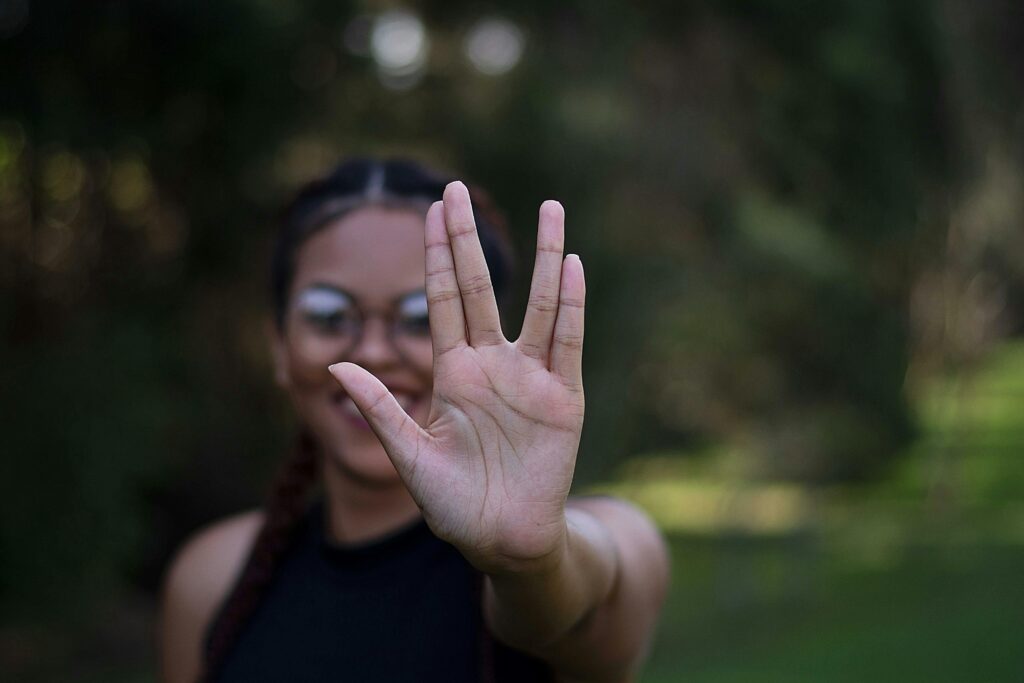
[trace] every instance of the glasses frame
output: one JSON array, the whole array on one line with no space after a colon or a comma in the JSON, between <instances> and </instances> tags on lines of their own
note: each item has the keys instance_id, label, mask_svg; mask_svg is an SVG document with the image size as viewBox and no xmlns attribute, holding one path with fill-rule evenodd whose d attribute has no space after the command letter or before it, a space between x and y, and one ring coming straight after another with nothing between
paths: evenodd
<instances>
[{"instance_id":1,"label":"glasses frame","mask_svg":"<svg viewBox=\"0 0 1024 683\"><path fill-rule=\"evenodd\" d=\"M342 332L332 332L318 328L299 307L298 299L305 292L317 289L327 290L345 296L351 303L355 321L355 333L351 335L352 339L346 342L341 355L348 356L364 340L367 321L379 317L385 324L385 336L392 348L400 358L407 363L412 364L408 352L396 338L405 337L413 340L417 343L433 342L429 326L429 308L427 313L428 327L422 334L411 335L400 332L399 311L402 302L413 296L420 295L426 300L425 288L415 289L394 297L386 309L373 309L364 305L357 296L339 286L321 282L315 282L304 287L293 295L291 305L297 315L325 336L341 337L349 335Z\"/></svg>"}]
</instances>

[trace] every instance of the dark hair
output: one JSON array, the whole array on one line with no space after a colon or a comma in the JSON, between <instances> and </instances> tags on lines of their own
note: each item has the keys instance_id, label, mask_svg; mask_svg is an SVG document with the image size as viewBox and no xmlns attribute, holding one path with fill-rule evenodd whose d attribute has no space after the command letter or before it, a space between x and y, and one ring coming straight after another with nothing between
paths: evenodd
<instances>
[{"instance_id":1,"label":"dark hair","mask_svg":"<svg viewBox=\"0 0 1024 683\"><path fill-rule=\"evenodd\" d=\"M299 247L315 232L354 209L371 204L390 206L421 206L424 211L431 202L441 199L445 186L451 180L415 162L404 159L379 160L360 158L342 163L326 176L303 187L284 212L272 259L271 281L275 320L282 328L295 266L294 260ZM480 239L497 299L501 303L507 293L512 269L505 222L482 189L471 186L471 197Z\"/></svg>"},{"instance_id":2,"label":"dark hair","mask_svg":"<svg viewBox=\"0 0 1024 683\"><path fill-rule=\"evenodd\" d=\"M441 198L448 179L413 161L399 159L379 160L361 158L343 162L327 175L304 186L284 211L272 256L271 271L271 290L275 321L282 330L295 271L295 255L306 239L347 212L371 204L428 208L428 204ZM304 432L274 481L264 510L265 518L239 578L218 613L208 633L203 681L214 681L247 620L253 615L292 541L292 537L307 509L309 495L318 479L319 454L313 438ZM499 305L506 296L512 271L512 266L504 221L483 191L471 186L470 191L479 235Z\"/></svg>"}]
</instances>

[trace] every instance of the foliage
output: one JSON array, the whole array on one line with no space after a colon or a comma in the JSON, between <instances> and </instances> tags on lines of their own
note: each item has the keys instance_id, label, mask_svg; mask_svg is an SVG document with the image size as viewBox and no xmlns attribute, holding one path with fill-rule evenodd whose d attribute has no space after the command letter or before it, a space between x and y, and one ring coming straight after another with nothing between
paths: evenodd
<instances>
[{"instance_id":1,"label":"foliage","mask_svg":"<svg viewBox=\"0 0 1024 683\"><path fill-rule=\"evenodd\" d=\"M172 547L201 521L254 503L290 435L287 407L270 384L265 351L264 263L275 211L294 188L346 154L408 153L466 174L490 189L508 213L527 271L537 204L552 195L568 206L570 249L581 252L589 280L587 368L588 416L578 478L592 481L633 451L685 444L739 444L755 455L750 470L759 475L828 482L877 476L915 433L903 386L917 339L910 306L922 275L941 269L955 199L990 176L965 169L972 130L1011 130L1004 112L1019 106L1016 43L997 9L962 3L856 1L806 3L777 0L622 3L521 3L508 13L527 34L525 59L504 77L477 74L458 54L464 32L483 14L473 2L418 2L434 48L422 78L402 89L385 88L371 59L346 46L346 33L375 3L173 2L87 4L56 0L48 3L14 2L0 17L0 344L0 403L6 423L0 511L0 606L46 619L106 593L126 575L151 592ZM986 260L1012 312L1020 309L1020 265L1007 232L976 239L960 273ZM1009 149L1000 178L1017 178L1019 150ZM975 104L994 92L1000 105L994 115ZM1013 226L1017 203L1009 201L1000 225Z\"/></svg>"}]
</instances>

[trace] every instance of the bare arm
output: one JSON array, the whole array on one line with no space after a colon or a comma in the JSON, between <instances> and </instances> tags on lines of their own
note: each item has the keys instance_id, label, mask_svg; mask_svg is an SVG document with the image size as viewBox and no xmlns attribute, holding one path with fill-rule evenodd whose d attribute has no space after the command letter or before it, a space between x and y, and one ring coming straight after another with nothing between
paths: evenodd
<instances>
[{"instance_id":1,"label":"bare arm","mask_svg":"<svg viewBox=\"0 0 1024 683\"><path fill-rule=\"evenodd\" d=\"M253 511L229 518L198 533L183 546L173 562L164 583L158 633L161 683L196 683L201 672L203 656L203 638L217 610L234 583L262 522L262 513Z\"/></svg>"},{"instance_id":2,"label":"bare arm","mask_svg":"<svg viewBox=\"0 0 1024 683\"><path fill-rule=\"evenodd\" d=\"M485 604L488 625L499 639L549 661L563 680L620 683L630 680L647 651L668 586L669 572L668 553L659 533L644 513L625 502L608 498L571 500L566 513L569 532L566 550L558 562L540 572L488 576Z\"/></svg>"}]
</instances>

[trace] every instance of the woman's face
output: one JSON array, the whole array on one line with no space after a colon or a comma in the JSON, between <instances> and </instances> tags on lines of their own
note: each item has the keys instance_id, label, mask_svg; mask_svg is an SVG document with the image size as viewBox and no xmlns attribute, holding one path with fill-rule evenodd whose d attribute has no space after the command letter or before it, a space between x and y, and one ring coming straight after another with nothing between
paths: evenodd
<instances>
[{"instance_id":1,"label":"woman's face","mask_svg":"<svg viewBox=\"0 0 1024 683\"><path fill-rule=\"evenodd\" d=\"M321 445L330 462L351 479L371 485L393 484L399 477L375 435L327 369L333 363L346 360L360 365L380 379L416 421L424 425L429 414L432 380L432 349L426 318L423 214L411 209L369 206L354 210L317 231L302 244L295 256L295 268L283 328L273 341L276 379L290 394L299 417Z\"/></svg>"}]
</instances>

